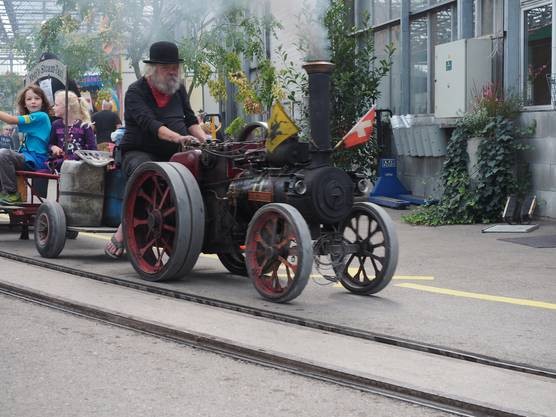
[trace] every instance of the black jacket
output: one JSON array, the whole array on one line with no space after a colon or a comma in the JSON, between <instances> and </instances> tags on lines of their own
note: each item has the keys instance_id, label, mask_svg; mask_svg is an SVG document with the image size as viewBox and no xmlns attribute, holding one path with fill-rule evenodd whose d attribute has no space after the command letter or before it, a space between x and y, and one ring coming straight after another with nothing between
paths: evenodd
<instances>
[{"instance_id":1,"label":"black jacket","mask_svg":"<svg viewBox=\"0 0 556 417\"><path fill-rule=\"evenodd\" d=\"M179 144L169 142L158 138L158 130L163 125L183 135L189 134L187 128L198 123L194 113L191 108L187 94L183 85L180 86L180 90L176 92L168 104L162 108L158 108L154 97L145 77L143 77L130 85L125 96L125 102L124 117L126 130L121 143L121 148L124 153L131 150L140 150L154 154L163 159L168 159L179 150Z\"/></svg>"}]
</instances>

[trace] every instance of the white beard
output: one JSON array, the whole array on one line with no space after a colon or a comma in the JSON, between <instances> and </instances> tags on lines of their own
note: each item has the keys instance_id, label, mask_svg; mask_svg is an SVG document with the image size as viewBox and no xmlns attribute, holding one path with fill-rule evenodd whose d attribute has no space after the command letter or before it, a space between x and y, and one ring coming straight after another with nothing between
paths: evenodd
<instances>
[{"instance_id":1,"label":"white beard","mask_svg":"<svg viewBox=\"0 0 556 417\"><path fill-rule=\"evenodd\" d=\"M151 77L151 81L156 89L161 92L167 95L172 95L179 90L180 84L179 76L175 76L169 75L165 77L160 77L156 70Z\"/></svg>"}]
</instances>

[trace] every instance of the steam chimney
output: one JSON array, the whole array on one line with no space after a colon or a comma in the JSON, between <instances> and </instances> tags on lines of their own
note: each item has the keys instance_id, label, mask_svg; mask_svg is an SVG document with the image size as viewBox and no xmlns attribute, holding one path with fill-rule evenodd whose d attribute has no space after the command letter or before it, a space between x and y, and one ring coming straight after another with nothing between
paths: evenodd
<instances>
[{"instance_id":1,"label":"steam chimney","mask_svg":"<svg viewBox=\"0 0 556 417\"><path fill-rule=\"evenodd\" d=\"M334 66L331 62L325 61L312 61L304 64L303 67L308 74L309 88L309 110L311 138L311 148L312 160L311 165L314 167L330 165L330 155L332 151L331 144L329 126L330 100L330 75Z\"/></svg>"}]
</instances>

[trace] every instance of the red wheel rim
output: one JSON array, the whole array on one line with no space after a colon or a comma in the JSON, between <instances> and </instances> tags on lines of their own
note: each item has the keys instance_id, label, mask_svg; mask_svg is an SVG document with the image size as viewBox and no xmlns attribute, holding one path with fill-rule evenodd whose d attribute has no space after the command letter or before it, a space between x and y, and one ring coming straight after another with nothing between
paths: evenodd
<instances>
[{"instance_id":1,"label":"red wheel rim","mask_svg":"<svg viewBox=\"0 0 556 417\"><path fill-rule=\"evenodd\" d=\"M135 258L140 269L148 274L155 274L164 269L174 252L177 225L177 211L172 189L168 182L160 173L152 171L146 171L137 178L128 196L130 203L127 207L125 217L130 220L126 222L126 229L128 252Z\"/></svg>"},{"instance_id":2,"label":"red wheel rim","mask_svg":"<svg viewBox=\"0 0 556 417\"><path fill-rule=\"evenodd\" d=\"M247 265L250 269L249 274L252 278L256 287L269 298L278 297L284 294L293 285L298 273L299 259L298 255L299 241L297 234L291 223L278 212L270 211L261 215L252 226L252 235L247 239L248 243L245 254L248 259Z\"/></svg>"}]
</instances>

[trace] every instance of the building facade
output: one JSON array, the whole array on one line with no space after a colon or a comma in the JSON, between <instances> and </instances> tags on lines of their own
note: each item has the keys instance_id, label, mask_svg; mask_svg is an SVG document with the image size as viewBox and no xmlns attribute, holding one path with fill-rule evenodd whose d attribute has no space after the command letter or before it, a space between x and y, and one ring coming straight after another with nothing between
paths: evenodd
<instances>
[{"instance_id":1,"label":"building facade","mask_svg":"<svg viewBox=\"0 0 556 417\"><path fill-rule=\"evenodd\" d=\"M351 6L353 22L363 40L371 31L374 41L375 53L380 57L386 56L385 47L389 43L396 47L391 71L381 82L381 96L377 104L379 108L387 108L419 128L407 129L413 133L402 135L405 142L395 135L395 149L398 161L398 174L402 183L416 195L426 197L438 197L442 194L439 177L444 159L443 150L456 120L467 110L470 97L482 87L476 80L486 80L503 86L504 90L522 95L526 105L520 119L525 123L535 120L537 126L535 136L527 140L532 148L521 156L529 163L532 176L532 191L538 198L537 215L556 219L556 90L551 90L551 75L556 75L556 28L553 10L556 6L556 0L347 0ZM294 51L293 40L284 44L283 39L293 39L299 28L295 27L295 15L301 11L299 3L286 0L282 2L270 2L270 11L284 26L278 41ZM363 27L364 15L369 15L369 27ZM450 76L458 76L451 84ZM461 66L463 73L456 73Z\"/></svg>"}]
</instances>

